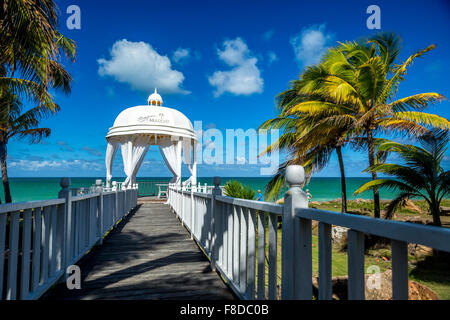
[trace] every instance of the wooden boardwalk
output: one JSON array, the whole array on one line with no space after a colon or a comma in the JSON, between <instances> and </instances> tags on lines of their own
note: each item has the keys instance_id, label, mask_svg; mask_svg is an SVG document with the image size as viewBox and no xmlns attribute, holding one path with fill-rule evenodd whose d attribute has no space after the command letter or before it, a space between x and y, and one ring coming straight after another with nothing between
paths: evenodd
<instances>
[{"instance_id":1,"label":"wooden boardwalk","mask_svg":"<svg viewBox=\"0 0 450 320\"><path fill-rule=\"evenodd\" d=\"M209 266L209 262L185 229L166 204L160 203L144 203L124 220L105 239L102 246L96 247L78 263L81 269L82 276L81 289L67 290L65 283L58 285L47 293L44 299L186 299L192 300L199 299L235 299L230 290L223 282L217 273L212 271Z\"/></svg>"}]
</instances>

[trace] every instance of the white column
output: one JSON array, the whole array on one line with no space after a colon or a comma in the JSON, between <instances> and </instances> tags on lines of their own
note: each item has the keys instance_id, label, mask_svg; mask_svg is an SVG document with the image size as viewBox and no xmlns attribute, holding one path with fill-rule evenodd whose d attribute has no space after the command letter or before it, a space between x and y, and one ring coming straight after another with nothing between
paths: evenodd
<instances>
[{"instance_id":1,"label":"white column","mask_svg":"<svg viewBox=\"0 0 450 320\"><path fill-rule=\"evenodd\" d=\"M176 180L177 186L181 187L181 173L182 155L182 143L180 139L177 142L176 148L177 154L177 168L176 172L178 176L177 177L177 182Z\"/></svg>"},{"instance_id":2,"label":"white column","mask_svg":"<svg viewBox=\"0 0 450 320\"><path fill-rule=\"evenodd\" d=\"M110 185L112 177L112 168L114 157L117 151L118 147L118 143L108 141L106 152L105 160L106 168L106 187L110 187Z\"/></svg>"},{"instance_id":3,"label":"white column","mask_svg":"<svg viewBox=\"0 0 450 320\"><path fill-rule=\"evenodd\" d=\"M133 142L130 140L129 139L127 149L128 147L128 157L127 159L128 167L130 171L130 175L127 176L128 183L126 187L129 189L133 188L132 187L132 171L131 171L133 159L132 160L133 150Z\"/></svg>"},{"instance_id":4,"label":"white column","mask_svg":"<svg viewBox=\"0 0 450 320\"><path fill-rule=\"evenodd\" d=\"M192 176L191 185L195 190L193 191L198 191L196 190L197 180L197 168L196 149L196 144L195 140L192 140Z\"/></svg>"}]
</instances>

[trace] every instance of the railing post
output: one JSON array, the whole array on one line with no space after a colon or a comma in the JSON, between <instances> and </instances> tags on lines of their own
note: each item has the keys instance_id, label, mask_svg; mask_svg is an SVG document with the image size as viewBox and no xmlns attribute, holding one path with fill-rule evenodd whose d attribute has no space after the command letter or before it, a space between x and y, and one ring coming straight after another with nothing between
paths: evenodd
<instances>
[{"instance_id":1,"label":"railing post","mask_svg":"<svg viewBox=\"0 0 450 320\"><path fill-rule=\"evenodd\" d=\"M195 232L195 219L194 206L194 202L193 189L192 187L190 191L191 207L190 211L191 213L191 240L195 239L194 238Z\"/></svg>"},{"instance_id":2,"label":"railing post","mask_svg":"<svg viewBox=\"0 0 450 320\"><path fill-rule=\"evenodd\" d=\"M211 247L211 259L210 261L212 270L216 272L215 264L216 256L217 252L216 243L217 236L215 228L215 224L216 216L219 213L218 206L216 199L216 196L222 196L222 189L218 186L220 186L221 181L220 177L216 176L213 178L214 188L212 189L211 208L211 216L210 227L211 241L210 239Z\"/></svg>"},{"instance_id":3,"label":"railing post","mask_svg":"<svg viewBox=\"0 0 450 320\"><path fill-rule=\"evenodd\" d=\"M103 196L103 192L102 183L101 179L97 179L96 182L96 190L99 194L98 201L98 226L99 232L98 231L99 238L98 243L100 246L103 242L103 226L104 220L103 222L104 216Z\"/></svg>"},{"instance_id":4,"label":"railing post","mask_svg":"<svg viewBox=\"0 0 450 320\"><path fill-rule=\"evenodd\" d=\"M63 239L61 259L61 269L64 270L64 274L66 275L66 270L67 267L70 262L71 244L72 246L71 239L72 235L71 224L71 220L72 216L71 211L72 207L71 202L71 191L69 188L71 182L69 178L61 178L60 183L61 189L58 194L58 198L65 198L64 210L63 227L64 232ZM66 279L65 275L62 279Z\"/></svg>"},{"instance_id":5,"label":"railing post","mask_svg":"<svg viewBox=\"0 0 450 320\"><path fill-rule=\"evenodd\" d=\"M115 193L114 192L115 203L115 207L114 211L115 211L114 223L114 227L116 227L116 224L120 217L121 219L122 215L119 211L119 198L117 188L112 187L114 188L112 189ZM115 186L114 183L113 181L113 186Z\"/></svg>"},{"instance_id":6,"label":"railing post","mask_svg":"<svg viewBox=\"0 0 450 320\"><path fill-rule=\"evenodd\" d=\"M295 292L301 275L295 273L298 266L296 259L298 255L296 248L299 241L299 225L295 223L295 208L307 208L308 206L307 198L305 193L301 188L301 187L305 180L305 175L303 167L298 165L287 166L285 176L289 189L286 193L284 199L284 204L282 220L282 272L281 295L281 299L293 299L297 296Z\"/></svg>"}]
</instances>

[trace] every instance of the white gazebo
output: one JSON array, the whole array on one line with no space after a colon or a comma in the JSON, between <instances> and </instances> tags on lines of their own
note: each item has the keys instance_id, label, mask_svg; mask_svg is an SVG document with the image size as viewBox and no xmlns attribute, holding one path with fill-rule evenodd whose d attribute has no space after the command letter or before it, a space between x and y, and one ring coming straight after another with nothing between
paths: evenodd
<instances>
[{"instance_id":1,"label":"white gazebo","mask_svg":"<svg viewBox=\"0 0 450 320\"><path fill-rule=\"evenodd\" d=\"M182 184L196 186L197 180L195 151L197 144L197 139L191 122L186 116L177 110L161 106L164 102L156 89L154 93L149 96L147 105L136 106L123 110L116 119L113 126L109 129L106 139L108 143L106 153L107 187L111 186L111 174L113 161L115 154L120 147L122 155L125 173L127 177L121 188L128 188L135 184L137 173L150 145L157 145L168 168L174 174L170 182L181 186L181 175L182 153L183 152L185 162L192 176Z\"/></svg>"}]
</instances>

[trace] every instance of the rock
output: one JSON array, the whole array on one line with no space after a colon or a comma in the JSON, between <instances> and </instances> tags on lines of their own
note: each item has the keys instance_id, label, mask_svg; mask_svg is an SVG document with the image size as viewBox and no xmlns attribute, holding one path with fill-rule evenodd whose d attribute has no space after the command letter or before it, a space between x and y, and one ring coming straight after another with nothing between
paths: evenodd
<instances>
[{"instance_id":1,"label":"rock","mask_svg":"<svg viewBox=\"0 0 450 320\"><path fill-rule=\"evenodd\" d=\"M371 201L372 200L358 198L354 200L356 203L370 203Z\"/></svg>"},{"instance_id":2,"label":"rock","mask_svg":"<svg viewBox=\"0 0 450 320\"><path fill-rule=\"evenodd\" d=\"M392 270L388 270L379 274L379 279L375 278L377 274L366 274L366 281L365 296L366 300L392 300ZM426 286L411 280L409 280L408 285L409 300L438 300L437 294L432 290ZM346 300L348 292L347 288L348 280L348 276L332 277L332 288L333 294L332 296L334 300ZM317 291L318 283L318 279L313 277L313 285Z\"/></svg>"},{"instance_id":3,"label":"rock","mask_svg":"<svg viewBox=\"0 0 450 320\"><path fill-rule=\"evenodd\" d=\"M440 208L442 214L449 214L450 212L450 207L446 207L442 206Z\"/></svg>"},{"instance_id":4,"label":"rock","mask_svg":"<svg viewBox=\"0 0 450 320\"><path fill-rule=\"evenodd\" d=\"M419 257L431 255L433 253L433 249L432 248L417 244L409 243L408 246L408 253L416 257Z\"/></svg>"},{"instance_id":5,"label":"rock","mask_svg":"<svg viewBox=\"0 0 450 320\"><path fill-rule=\"evenodd\" d=\"M422 210L412 201L408 199L409 200L405 200L403 207L406 209L419 213L422 213Z\"/></svg>"},{"instance_id":6,"label":"rock","mask_svg":"<svg viewBox=\"0 0 450 320\"><path fill-rule=\"evenodd\" d=\"M347 228L340 226L332 226L332 241L338 244L345 242L347 238L347 234L348 228Z\"/></svg>"}]
</instances>

